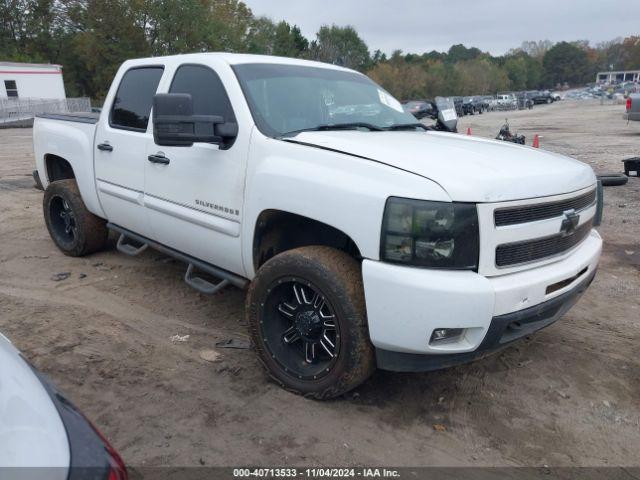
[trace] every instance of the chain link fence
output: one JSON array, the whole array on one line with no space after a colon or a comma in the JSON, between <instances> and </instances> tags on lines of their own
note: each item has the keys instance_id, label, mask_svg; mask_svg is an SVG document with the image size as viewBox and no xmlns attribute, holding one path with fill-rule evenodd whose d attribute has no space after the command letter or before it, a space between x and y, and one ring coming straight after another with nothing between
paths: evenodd
<instances>
[{"instance_id":1,"label":"chain link fence","mask_svg":"<svg viewBox=\"0 0 640 480\"><path fill-rule=\"evenodd\" d=\"M0 98L0 129L3 125L19 126L23 124L27 125L31 123L36 114L47 113L58 113L87 112L91 112L91 103L89 98L82 97L80 98L54 99L26 98Z\"/></svg>"}]
</instances>

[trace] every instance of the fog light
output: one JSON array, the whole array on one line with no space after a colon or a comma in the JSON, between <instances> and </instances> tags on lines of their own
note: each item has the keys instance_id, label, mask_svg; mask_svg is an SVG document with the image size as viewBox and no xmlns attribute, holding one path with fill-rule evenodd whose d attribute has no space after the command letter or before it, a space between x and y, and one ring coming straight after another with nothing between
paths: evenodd
<instances>
[{"instance_id":1,"label":"fog light","mask_svg":"<svg viewBox=\"0 0 640 480\"><path fill-rule=\"evenodd\" d=\"M461 328L440 328L434 330L429 343L431 344L436 343L442 343L446 341L451 341L455 340L462 335L463 329Z\"/></svg>"}]
</instances>

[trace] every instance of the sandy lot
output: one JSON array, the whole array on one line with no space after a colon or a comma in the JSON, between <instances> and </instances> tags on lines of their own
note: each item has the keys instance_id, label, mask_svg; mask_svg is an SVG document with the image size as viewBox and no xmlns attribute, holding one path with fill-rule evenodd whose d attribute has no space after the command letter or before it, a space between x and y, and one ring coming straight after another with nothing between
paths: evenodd
<instances>
[{"instance_id":1,"label":"sandy lot","mask_svg":"<svg viewBox=\"0 0 640 480\"><path fill-rule=\"evenodd\" d=\"M270 381L249 349L218 349L216 342L247 338L243 317L244 292L233 289L205 298L182 283L183 266L151 250L134 259L111 250L82 259L64 257L50 241L41 213L42 192L34 189L29 175L34 165L30 129L0 130L0 328L35 365L51 377L106 434L129 465L398 465L521 465L640 465L640 181L632 178L626 186L606 188L604 224L599 228L606 242L599 275L587 293L562 321L499 354L472 364L427 374L376 373L369 382L344 398L318 403L285 392ZM625 125L621 106L562 102L508 115L513 129L525 134L529 145L535 132L542 136L541 147L574 156L601 171L621 171L620 159L640 154L640 125ZM495 136L506 113L494 113L462 119L460 131L471 127L475 135ZM69 279L54 282L53 274L70 271ZM212 349L220 356L214 363L203 359ZM186 342L172 342L170 336L189 335Z\"/></svg>"}]
</instances>

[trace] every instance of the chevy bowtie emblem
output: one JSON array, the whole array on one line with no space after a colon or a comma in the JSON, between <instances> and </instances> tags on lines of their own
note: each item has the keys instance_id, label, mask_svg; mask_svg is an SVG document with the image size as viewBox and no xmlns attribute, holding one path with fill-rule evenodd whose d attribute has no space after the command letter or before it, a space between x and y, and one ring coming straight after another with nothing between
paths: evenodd
<instances>
[{"instance_id":1,"label":"chevy bowtie emblem","mask_svg":"<svg viewBox=\"0 0 640 480\"><path fill-rule=\"evenodd\" d=\"M564 218L561 224L560 233L564 236L568 236L573 234L579 222L580 216L573 209L563 212Z\"/></svg>"}]
</instances>

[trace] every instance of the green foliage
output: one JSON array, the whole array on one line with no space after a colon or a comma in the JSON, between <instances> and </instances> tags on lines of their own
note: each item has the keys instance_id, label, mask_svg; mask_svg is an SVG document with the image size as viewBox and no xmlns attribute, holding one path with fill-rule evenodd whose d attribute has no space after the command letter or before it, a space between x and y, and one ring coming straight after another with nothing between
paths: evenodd
<instances>
[{"instance_id":1,"label":"green foliage","mask_svg":"<svg viewBox=\"0 0 640 480\"><path fill-rule=\"evenodd\" d=\"M384 62L377 65L368 72L371 78L399 99L408 99L420 97L423 93L428 84L428 75L420 66L411 64L404 62L398 66L388 62Z\"/></svg>"},{"instance_id":2,"label":"green foliage","mask_svg":"<svg viewBox=\"0 0 640 480\"><path fill-rule=\"evenodd\" d=\"M247 36L247 53L260 54L273 55L274 43L276 32L276 27L272 20L265 16L254 18L249 27L249 30Z\"/></svg>"},{"instance_id":3,"label":"green foliage","mask_svg":"<svg viewBox=\"0 0 640 480\"><path fill-rule=\"evenodd\" d=\"M640 36L634 36L628 38L624 40L623 46L624 56L623 64L625 69L636 69L640 67Z\"/></svg>"},{"instance_id":4,"label":"green foliage","mask_svg":"<svg viewBox=\"0 0 640 480\"><path fill-rule=\"evenodd\" d=\"M551 85L561 84L567 82L570 84L579 84L590 80L591 72L587 52L580 46L566 42L560 42L552 47L545 55L543 60L544 78L546 84Z\"/></svg>"},{"instance_id":5,"label":"green foliage","mask_svg":"<svg viewBox=\"0 0 640 480\"><path fill-rule=\"evenodd\" d=\"M628 70L640 68L640 36L633 36L622 39L617 39L607 43L600 44L596 51L596 61L600 70Z\"/></svg>"},{"instance_id":6,"label":"green foliage","mask_svg":"<svg viewBox=\"0 0 640 480\"><path fill-rule=\"evenodd\" d=\"M273 53L274 55L290 57L302 57L307 54L309 46L309 41L302 35L298 26L291 27L287 22L282 21L278 23L275 32Z\"/></svg>"},{"instance_id":7,"label":"green foliage","mask_svg":"<svg viewBox=\"0 0 640 480\"><path fill-rule=\"evenodd\" d=\"M468 48L461 44L451 46L449 50L446 57L446 61L450 63L456 63L462 61L472 60L477 58L483 54L479 49L474 47Z\"/></svg>"},{"instance_id":8,"label":"green foliage","mask_svg":"<svg viewBox=\"0 0 640 480\"><path fill-rule=\"evenodd\" d=\"M297 26L283 21L276 23L267 17L256 17L242 0L1 0L0 5L0 60L57 63L63 65L67 93L71 96L86 95L98 100L103 98L119 65L126 59L192 52L217 51L242 52L313 59L344 66L366 72L397 97L404 99L450 95L494 94L498 91L548 88L564 82L579 85L592 80L597 70L640 68L640 36L634 36L601 44L592 49L586 41L562 42L554 45L548 40L523 42L520 48L498 57L461 44L454 45L446 52L404 53L398 49L389 56L378 49L371 55L365 42L351 26L322 26L310 43Z\"/></svg>"},{"instance_id":9,"label":"green foliage","mask_svg":"<svg viewBox=\"0 0 640 480\"><path fill-rule=\"evenodd\" d=\"M80 72L72 72L72 79L66 79L67 83L73 79L76 83L75 87L84 92L91 92L92 97L99 99L105 96L111 80L122 62L129 58L150 55L144 29L137 23L129 20L136 15L135 3L124 0L89 0L85 2L77 2L68 17L76 27L65 38L67 45L75 58L72 63ZM67 66L70 59L66 52L54 60Z\"/></svg>"},{"instance_id":10,"label":"green foliage","mask_svg":"<svg viewBox=\"0 0 640 480\"><path fill-rule=\"evenodd\" d=\"M550 40L541 40L539 41L526 41L522 42L521 46L518 50L525 53L531 57L542 61L542 59L545 55L548 50L554 45Z\"/></svg>"},{"instance_id":11,"label":"green foliage","mask_svg":"<svg viewBox=\"0 0 640 480\"><path fill-rule=\"evenodd\" d=\"M364 41L360 38L355 29L351 26L341 27L334 25L330 27L325 25L321 27L317 34L316 40L312 41L310 47L310 52L311 58L320 61L339 65L358 70L366 70L371 64L371 59L368 48Z\"/></svg>"},{"instance_id":12,"label":"green foliage","mask_svg":"<svg viewBox=\"0 0 640 480\"><path fill-rule=\"evenodd\" d=\"M458 85L457 89L458 95L473 95L482 92L495 93L509 89L511 85L508 77L505 71L491 62L488 58L477 58L459 62L455 64L455 69L457 76Z\"/></svg>"},{"instance_id":13,"label":"green foliage","mask_svg":"<svg viewBox=\"0 0 640 480\"><path fill-rule=\"evenodd\" d=\"M510 81L510 88L514 90L526 90L537 89L541 87L542 67L541 60L533 57L523 51L517 51L505 56L503 67Z\"/></svg>"}]
</instances>

